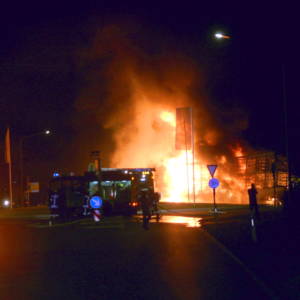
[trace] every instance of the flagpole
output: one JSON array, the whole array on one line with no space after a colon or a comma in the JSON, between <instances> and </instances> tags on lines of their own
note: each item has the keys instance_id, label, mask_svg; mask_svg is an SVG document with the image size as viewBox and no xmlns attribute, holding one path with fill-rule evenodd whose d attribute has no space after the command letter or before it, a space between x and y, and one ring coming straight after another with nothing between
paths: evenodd
<instances>
[{"instance_id":1,"label":"flagpole","mask_svg":"<svg viewBox=\"0 0 300 300\"><path fill-rule=\"evenodd\" d=\"M10 133L10 129L8 126L6 130L5 143L5 160L7 164L8 162L9 180L9 193L10 203L10 207L13 208L13 200L12 181L12 173L11 154L11 146Z\"/></svg>"},{"instance_id":2,"label":"flagpole","mask_svg":"<svg viewBox=\"0 0 300 300\"><path fill-rule=\"evenodd\" d=\"M195 207L195 161L194 144L194 124L193 111L191 107L191 122L192 138L192 169L193 185L193 195L194 209Z\"/></svg>"},{"instance_id":3,"label":"flagpole","mask_svg":"<svg viewBox=\"0 0 300 300\"><path fill-rule=\"evenodd\" d=\"M189 175L188 160L188 154L187 145L186 130L186 121L184 116L184 127L185 143L186 158L186 162L187 178L187 193L188 203L189 201Z\"/></svg>"},{"instance_id":4,"label":"flagpole","mask_svg":"<svg viewBox=\"0 0 300 300\"><path fill-rule=\"evenodd\" d=\"M12 184L12 170L11 161L9 164L9 186L10 202L10 207L13 208L13 199Z\"/></svg>"}]
</instances>

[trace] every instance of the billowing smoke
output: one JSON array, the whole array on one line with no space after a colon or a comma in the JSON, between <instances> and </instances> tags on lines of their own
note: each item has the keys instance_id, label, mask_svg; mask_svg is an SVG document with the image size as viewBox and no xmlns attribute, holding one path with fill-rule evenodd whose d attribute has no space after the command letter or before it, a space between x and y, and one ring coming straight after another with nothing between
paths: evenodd
<instances>
[{"instance_id":1,"label":"billowing smoke","mask_svg":"<svg viewBox=\"0 0 300 300\"><path fill-rule=\"evenodd\" d=\"M158 190L162 192L163 199L169 201L187 201L192 199L192 160L191 153L175 150L175 113L177 107L193 107L195 142L195 190L198 201L211 201L211 191L207 186L209 175L205 165L215 163L219 165L217 173L221 182L219 202L242 201L243 183L236 179L237 167L234 157L238 149L236 134L247 125L240 111L232 112L220 112L206 95L204 78L196 62L182 54L175 45L169 45L160 39L156 39L149 44L150 36L142 37L141 32L119 25L108 25L97 31L91 47L82 52L81 67L84 83L77 105L79 112L86 112L96 120L102 135L98 148L105 149L109 167L155 167L157 171L156 182Z\"/></svg>"}]
</instances>

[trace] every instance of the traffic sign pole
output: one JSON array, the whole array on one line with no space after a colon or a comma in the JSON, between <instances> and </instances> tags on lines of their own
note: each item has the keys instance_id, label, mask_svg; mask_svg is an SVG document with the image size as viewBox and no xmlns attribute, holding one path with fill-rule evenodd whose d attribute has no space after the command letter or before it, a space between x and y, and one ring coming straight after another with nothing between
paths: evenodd
<instances>
[{"instance_id":1,"label":"traffic sign pole","mask_svg":"<svg viewBox=\"0 0 300 300\"><path fill-rule=\"evenodd\" d=\"M215 188L213 188L213 197L214 209L214 213L218 212L217 211L216 202L216 195Z\"/></svg>"},{"instance_id":2,"label":"traffic sign pole","mask_svg":"<svg viewBox=\"0 0 300 300\"><path fill-rule=\"evenodd\" d=\"M99 208L100 209L102 207L103 201L101 197L97 195L95 195L90 198L90 205L93 210L92 214L95 222L99 222L100 220L100 216L101 216Z\"/></svg>"},{"instance_id":3,"label":"traffic sign pole","mask_svg":"<svg viewBox=\"0 0 300 300\"><path fill-rule=\"evenodd\" d=\"M213 190L213 212L216 213L218 212L216 204L216 188L220 185L219 180L213 177L216 169L217 167L217 165L209 165L207 166L212 178L209 181L209 185Z\"/></svg>"}]
</instances>

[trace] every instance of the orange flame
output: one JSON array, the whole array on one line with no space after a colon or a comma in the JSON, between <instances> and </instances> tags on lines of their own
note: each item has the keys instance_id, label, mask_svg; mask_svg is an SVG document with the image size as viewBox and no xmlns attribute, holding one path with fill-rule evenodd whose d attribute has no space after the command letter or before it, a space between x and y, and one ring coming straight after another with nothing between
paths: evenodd
<instances>
[{"instance_id":1,"label":"orange flame","mask_svg":"<svg viewBox=\"0 0 300 300\"><path fill-rule=\"evenodd\" d=\"M205 165L216 162L219 166L215 174L220 181L220 186L217 190L217 202L239 202L243 201L244 182L236 176L231 157L227 157L222 153L210 156L210 161L204 160L200 149L196 149L194 159L191 151L183 151L175 150L175 141L176 121L175 112L178 107L192 107L195 101L204 118L207 114L203 107L199 107L200 99L192 99L191 95L194 82L199 77L194 68L194 63L179 54L170 55L170 51L162 57L149 57L136 46L131 44L123 27L111 26L105 29L95 41L94 55L107 58L108 64L104 71L108 80L107 89L104 94L109 95L101 107L101 111L105 129L111 129L113 133L115 150L112 150L110 166L118 168L134 168L153 167L157 170L155 178L156 188L162 195L162 200L180 202L188 201L192 202L194 198L198 202L212 202L212 191L208 186L210 175ZM222 134L215 128L205 129L200 136L198 131L194 131L195 141L204 141L208 147L217 147ZM206 128L209 123L202 119L197 119L193 115L196 125L206 124ZM98 88L97 81L90 83L92 91ZM85 100L83 96L82 105L86 108Z\"/></svg>"},{"instance_id":2,"label":"orange flame","mask_svg":"<svg viewBox=\"0 0 300 300\"><path fill-rule=\"evenodd\" d=\"M136 107L136 117L133 121L134 126L131 125L134 132L130 135L127 130L119 132L117 141L119 150L115 154L116 167L154 167L157 169L156 182L156 187L162 194L162 201L173 202L193 202L195 192L195 202L212 202L212 191L208 185L210 175L206 167L206 163L196 155L194 163L194 173L193 170L193 162L192 151L176 150L174 146L176 121L175 114L175 108L171 111L149 102L144 97L144 101L137 102ZM221 167L228 165L226 156L222 155L218 160L221 179L221 183L217 193L222 196L217 202L242 202L242 192L245 184L225 171L229 166L226 168ZM119 137L123 137L123 133L132 137L126 142Z\"/></svg>"},{"instance_id":3,"label":"orange flame","mask_svg":"<svg viewBox=\"0 0 300 300\"><path fill-rule=\"evenodd\" d=\"M162 111L160 115L161 120L167 123L168 123L174 127L176 126L176 121L174 113L170 112Z\"/></svg>"}]
</instances>

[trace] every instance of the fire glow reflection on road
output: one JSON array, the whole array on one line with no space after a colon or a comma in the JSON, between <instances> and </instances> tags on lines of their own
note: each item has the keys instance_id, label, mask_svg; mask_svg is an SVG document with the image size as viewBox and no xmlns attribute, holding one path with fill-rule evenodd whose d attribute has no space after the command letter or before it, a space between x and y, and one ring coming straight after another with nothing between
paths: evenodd
<instances>
[{"instance_id":1,"label":"fire glow reflection on road","mask_svg":"<svg viewBox=\"0 0 300 300\"><path fill-rule=\"evenodd\" d=\"M163 216L161 216L161 218L159 220L160 223L164 223L179 224L185 225L187 227L201 227L201 222L202 218L196 217L179 216L175 216L165 215Z\"/></svg>"}]
</instances>

